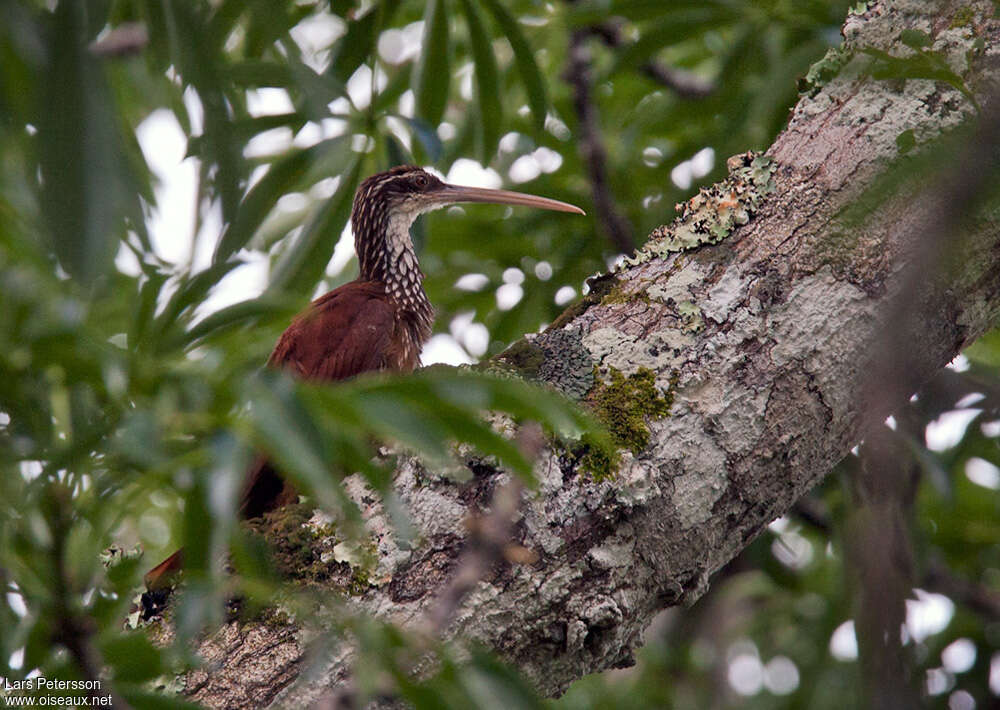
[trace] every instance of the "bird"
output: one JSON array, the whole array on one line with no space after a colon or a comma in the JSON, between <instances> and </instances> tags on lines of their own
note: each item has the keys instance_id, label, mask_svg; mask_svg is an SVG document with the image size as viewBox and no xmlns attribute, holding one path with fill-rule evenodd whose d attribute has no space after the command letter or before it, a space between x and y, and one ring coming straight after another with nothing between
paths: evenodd
<instances>
[{"instance_id":1,"label":"bird","mask_svg":"<svg viewBox=\"0 0 1000 710\"><path fill-rule=\"evenodd\" d=\"M423 287L423 278L409 229L420 214L459 203L488 203L530 207L584 215L579 207L553 199L504 190L452 185L420 167L404 165L370 176L360 183L352 204L351 221L359 267L359 278L322 295L294 319L279 339L266 364L284 370L301 379L314 382L334 382L372 371L411 372L418 366L422 347L431 336L435 312ZM258 454L247 472L238 510L241 519L253 519L298 500L297 492L266 457ZM183 565L183 550L179 550L144 575L146 587L151 592L169 587Z\"/></svg>"}]
</instances>

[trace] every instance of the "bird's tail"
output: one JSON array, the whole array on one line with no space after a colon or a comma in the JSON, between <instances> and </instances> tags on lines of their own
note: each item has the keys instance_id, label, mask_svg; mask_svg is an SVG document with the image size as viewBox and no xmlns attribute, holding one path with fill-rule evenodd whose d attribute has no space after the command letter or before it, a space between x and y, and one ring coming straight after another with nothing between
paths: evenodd
<instances>
[{"instance_id":1,"label":"bird's tail","mask_svg":"<svg viewBox=\"0 0 1000 710\"><path fill-rule=\"evenodd\" d=\"M159 591L170 587L183 565L183 549L182 547L144 575L145 587L150 591Z\"/></svg>"},{"instance_id":2,"label":"bird's tail","mask_svg":"<svg viewBox=\"0 0 1000 710\"><path fill-rule=\"evenodd\" d=\"M264 456L258 456L248 471L239 509L239 518L248 519L259 517L270 511L297 501L298 497L295 489L282 478ZM144 578L146 588L151 592L164 590L170 587L183 567L183 549L180 549L148 572Z\"/></svg>"}]
</instances>

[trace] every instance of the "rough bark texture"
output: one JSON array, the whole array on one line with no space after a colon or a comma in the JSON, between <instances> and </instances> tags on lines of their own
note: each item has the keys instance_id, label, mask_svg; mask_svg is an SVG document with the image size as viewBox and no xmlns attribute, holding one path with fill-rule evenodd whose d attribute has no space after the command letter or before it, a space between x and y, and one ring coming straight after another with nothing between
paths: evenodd
<instances>
[{"instance_id":1,"label":"rough bark texture","mask_svg":"<svg viewBox=\"0 0 1000 710\"><path fill-rule=\"evenodd\" d=\"M693 602L705 591L709 577L823 477L855 445L867 416L884 417L896 403L870 400L869 359L922 228L935 201L900 199L879 206L862 227L847 228L839 213L857 200L898 152L897 136L911 129L919 146L972 113L971 102L948 84L926 80L878 81L862 76L863 48L874 47L902 57L913 52L897 41L903 28L922 29L980 99L990 91L985 82L1000 69L1000 27L990 2L959 3L886 0L848 18L844 28L846 65L825 85L805 94L765 160L733 160L731 180L686 209L686 223L655 232L651 242L554 328L520 344L519 363L566 391L613 404L616 388L654 386L670 414L644 418L614 471L599 481L582 471L584 458L546 449L537 462L538 491L526 494L515 527L518 543L538 554L534 564L504 566L476 586L452 619L447 634L478 640L521 669L544 694L558 694L582 674L629 664L651 617L666 606ZM476 463L472 480L460 485L404 459L394 485L420 533L415 549L400 549L379 502L355 490L378 554L377 568L350 604L409 627L421 625L462 552L468 513L484 506L506 474ZM214 707L307 706L347 677L349 649L310 658L306 632L291 625L266 628L233 622L203 643L202 653L216 662L186 679L193 698ZM946 363L1000 316L1000 223L981 219L963 233L962 260L939 278L929 274L913 301L909 382L917 384ZM691 240L717 243L671 252Z\"/></svg>"}]
</instances>

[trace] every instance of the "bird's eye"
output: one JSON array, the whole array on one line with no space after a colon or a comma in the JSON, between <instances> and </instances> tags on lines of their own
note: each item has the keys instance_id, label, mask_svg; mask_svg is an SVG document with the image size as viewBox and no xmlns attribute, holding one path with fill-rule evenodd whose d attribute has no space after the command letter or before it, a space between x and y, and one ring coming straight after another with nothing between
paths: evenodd
<instances>
[{"instance_id":1,"label":"bird's eye","mask_svg":"<svg viewBox=\"0 0 1000 710\"><path fill-rule=\"evenodd\" d=\"M420 188L424 188L428 186L429 181L427 175L417 175L414 179L415 185Z\"/></svg>"}]
</instances>

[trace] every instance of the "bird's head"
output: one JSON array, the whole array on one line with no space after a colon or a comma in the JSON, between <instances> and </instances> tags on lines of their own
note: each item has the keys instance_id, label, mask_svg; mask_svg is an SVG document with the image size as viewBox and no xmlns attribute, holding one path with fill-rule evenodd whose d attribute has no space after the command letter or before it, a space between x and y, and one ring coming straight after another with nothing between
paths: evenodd
<instances>
[{"instance_id":1,"label":"bird's head","mask_svg":"<svg viewBox=\"0 0 1000 710\"><path fill-rule=\"evenodd\" d=\"M454 204L475 202L525 206L585 215L582 209L561 201L509 191L451 185L419 167L399 166L365 179L359 187L355 196L351 217L355 238L356 249L362 266L362 273L371 278L378 278L396 257L413 253L408 230L415 219L422 213Z\"/></svg>"},{"instance_id":2,"label":"bird's head","mask_svg":"<svg viewBox=\"0 0 1000 710\"><path fill-rule=\"evenodd\" d=\"M355 196L352 213L352 221L356 232L379 226L372 223L381 219L405 221L407 228L419 214L453 204L475 202L525 206L581 214L585 214L582 209L561 201L510 191L451 185L419 167L409 166L400 166L372 176L362 182Z\"/></svg>"}]
</instances>

